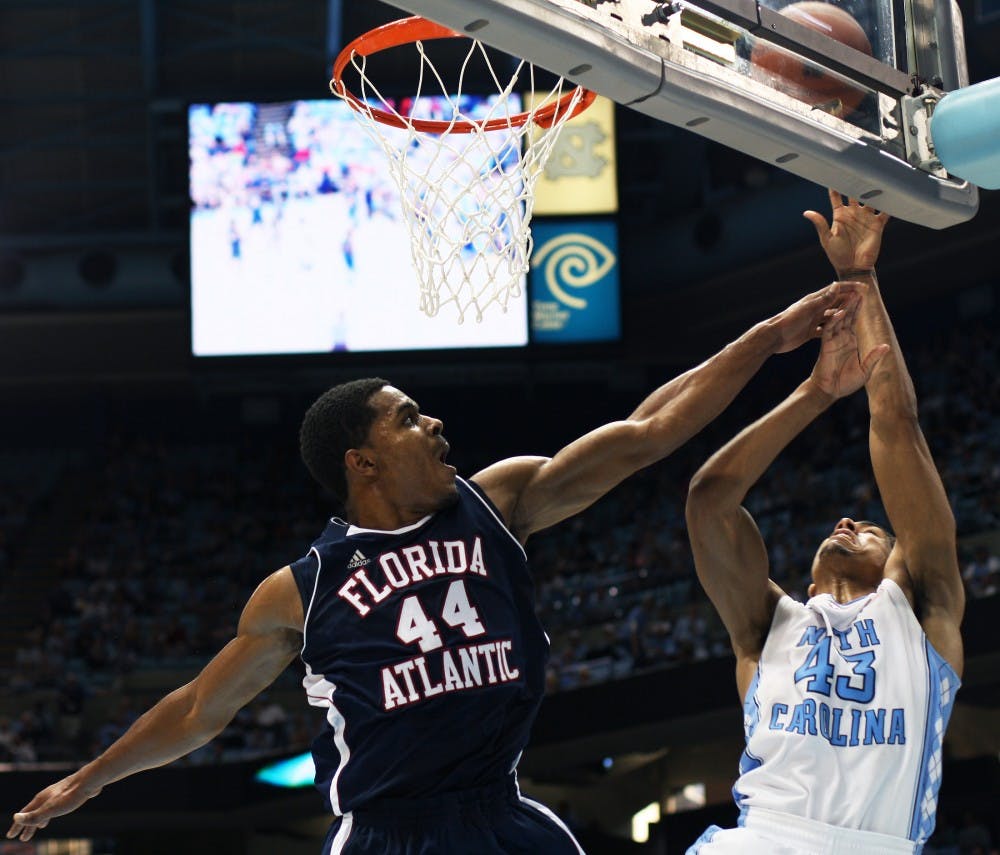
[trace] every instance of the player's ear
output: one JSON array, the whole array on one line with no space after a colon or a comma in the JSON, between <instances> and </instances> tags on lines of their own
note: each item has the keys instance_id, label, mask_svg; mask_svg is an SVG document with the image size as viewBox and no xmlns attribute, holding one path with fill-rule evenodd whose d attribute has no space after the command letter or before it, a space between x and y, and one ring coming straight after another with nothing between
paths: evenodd
<instances>
[{"instance_id":1,"label":"player's ear","mask_svg":"<svg viewBox=\"0 0 1000 855\"><path fill-rule=\"evenodd\" d=\"M376 463L373 455L368 448L363 448L357 449L350 449L345 453L344 460L345 467L349 477L352 475L363 478L370 478L376 473Z\"/></svg>"},{"instance_id":2,"label":"player's ear","mask_svg":"<svg viewBox=\"0 0 1000 855\"><path fill-rule=\"evenodd\" d=\"M815 583L811 583L808 587L807 592L808 597L811 598L815 595L816 586Z\"/></svg>"}]
</instances>

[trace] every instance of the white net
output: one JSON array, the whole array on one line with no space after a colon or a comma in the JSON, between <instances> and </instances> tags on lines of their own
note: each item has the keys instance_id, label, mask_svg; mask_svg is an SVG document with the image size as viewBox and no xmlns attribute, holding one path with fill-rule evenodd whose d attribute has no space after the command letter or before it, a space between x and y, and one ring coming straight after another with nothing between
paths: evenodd
<instances>
[{"instance_id":1,"label":"white net","mask_svg":"<svg viewBox=\"0 0 1000 855\"><path fill-rule=\"evenodd\" d=\"M512 299L520 298L532 248L530 229L535 184L566 120L571 116L585 93L560 78L542 92L535 91L535 67L521 60L507 83L503 83L482 43L472 39L453 87L445 83L419 40L413 43L421 61L415 96L401 99L385 96L367 75L367 57L355 53L349 61L361 80L352 103L364 129L388 156L391 173L399 188L403 212L410 233L412 257L420 289L419 309L434 317L444 305L453 304L461 324L470 313L478 322L494 302L505 312ZM498 94L484 98L461 92L472 59L484 63ZM549 128L533 122L539 112L553 106L565 95L569 102L558 108ZM523 80L529 94L526 122L514 122L511 118L522 112L521 97L514 89ZM413 120L431 120L443 123L440 134L414 128ZM401 127L391 127L374 117L373 109L390 115ZM346 92L331 81L331 91L341 98Z\"/></svg>"}]
</instances>

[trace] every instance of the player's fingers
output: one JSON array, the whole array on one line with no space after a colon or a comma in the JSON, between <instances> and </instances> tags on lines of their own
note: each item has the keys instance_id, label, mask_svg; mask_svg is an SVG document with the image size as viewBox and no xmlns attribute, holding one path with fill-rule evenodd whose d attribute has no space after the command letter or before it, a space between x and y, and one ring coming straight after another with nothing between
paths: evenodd
<instances>
[{"instance_id":1,"label":"player's fingers","mask_svg":"<svg viewBox=\"0 0 1000 855\"><path fill-rule=\"evenodd\" d=\"M8 837L18 837L22 841L30 840L34 833L39 829L45 828L49 822L49 818L41 816L40 812L22 812L14 815L14 824L8 833Z\"/></svg>"},{"instance_id":2,"label":"player's fingers","mask_svg":"<svg viewBox=\"0 0 1000 855\"><path fill-rule=\"evenodd\" d=\"M23 823L14 821L6 836L9 839L18 839L25 840L29 839L34 830L32 827ZM28 837L24 836L27 833Z\"/></svg>"},{"instance_id":3,"label":"player's fingers","mask_svg":"<svg viewBox=\"0 0 1000 855\"><path fill-rule=\"evenodd\" d=\"M846 304L849 298L853 296L861 297L866 293L867 287L864 283L849 280L835 281L822 292L827 305L841 306Z\"/></svg>"},{"instance_id":4,"label":"player's fingers","mask_svg":"<svg viewBox=\"0 0 1000 855\"><path fill-rule=\"evenodd\" d=\"M860 203L856 198L852 197L848 197L848 205L851 207L860 207Z\"/></svg>"},{"instance_id":5,"label":"player's fingers","mask_svg":"<svg viewBox=\"0 0 1000 855\"><path fill-rule=\"evenodd\" d=\"M33 814L23 811L18 813L14 814L13 819L14 825L21 826L26 826L35 824L33 820Z\"/></svg>"},{"instance_id":6,"label":"player's fingers","mask_svg":"<svg viewBox=\"0 0 1000 855\"><path fill-rule=\"evenodd\" d=\"M857 292L851 292L847 294L844 304L842 307L843 313L841 320L841 327L853 327L858 311L862 301L862 295Z\"/></svg>"},{"instance_id":7,"label":"player's fingers","mask_svg":"<svg viewBox=\"0 0 1000 855\"><path fill-rule=\"evenodd\" d=\"M835 281L819 292L821 297L829 303L835 303L842 299L849 288L850 282L840 281Z\"/></svg>"},{"instance_id":8,"label":"player's fingers","mask_svg":"<svg viewBox=\"0 0 1000 855\"><path fill-rule=\"evenodd\" d=\"M14 814L13 818L14 822L24 825L30 825L38 827L42 827L49 822L51 818L50 811L46 809L40 808L32 809L35 799L19 812Z\"/></svg>"},{"instance_id":9,"label":"player's fingers","mask_svg":"<svg viewBox=\"0 0 1000 855\"><path fill-rule=\"evenodd\" d=\"M843 206L843 199L842 195L839 191L830 188L828 192L832 208L835 209L839 208Z\"/></svg>"},{"instance_id":10,"label":"player's fingers","mask_svg":"<svg viewBox=\"0 0 1000 855\"><path fill-rule=\"evenodd\" d=\"M825 243L830 234L830 227L825 217L816 211L808 210L803 213L803 217L809 221L816 229L821 244Z\"/></svg>"},{"instance_id":11,"label":"player's fingers","mask_svg":"<svg viewBox=\"0 0 1000 855\"><path fill-rule=\"evenodd\" d=\"M853 328L855 324L861 301L859 295L852 295L850 300L845 309L845 314L843 320L843 327L848 328Z\"/></svg>"},{"instance_id":12,"label":"player's fingers","mask_svg":"<svg viewBox=\"0 0 1000 855\"><path fill-rule=\"evenodd\" d=\"M835 310L827 323L823 327L822 335L824 339L833 338L842 328L844 319L846 312L844 308L840 308Z\"/></svg>"},{"instance_id":13,"label":"player's fingers","mask_svg":"<svg viewBox=\"0 0 1000 855\"><path fill-rule=\"evenodd\" d=\"M837 287L837 294L844 300L851 296L856 296L860 299L866 296L869 288L868 284L857 280L838 280L832 284Z\"/></svg>"}]
</instances>

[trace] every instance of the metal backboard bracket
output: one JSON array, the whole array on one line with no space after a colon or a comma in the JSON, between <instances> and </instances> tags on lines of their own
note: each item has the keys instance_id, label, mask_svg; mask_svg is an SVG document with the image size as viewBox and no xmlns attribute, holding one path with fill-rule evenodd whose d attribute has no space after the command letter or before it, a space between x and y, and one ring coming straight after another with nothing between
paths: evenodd
<instances>
[{"instance_id":1,"label":"metal backboard bracket","mask_svg":"<svg viewBox=\"0 0 1000 855\"><path fill-rule=\"evenodd\" d=\"M662 4L641 0L394 0L393 5L433 20L592 89L618 103L742 151L812 181L863 200L899 218L934 228L943 228L971 219L978 207L977 187L946 175L934 161L925 123L918 115L929 87L900 71L802 27L749 0L721 0ZM796 47L796 52L815 61L865 89L877 107L877 128L864 128L805 103L739 72L731 44L746 33L753 37L762 38L783 47ZM964 68L944 74L956 80L964 76ZM948 23L935 20L937 38ZM965 57L958 43L949 55ZM961 42L960 26L953 38Z\"/></svg>"}]
</instances>

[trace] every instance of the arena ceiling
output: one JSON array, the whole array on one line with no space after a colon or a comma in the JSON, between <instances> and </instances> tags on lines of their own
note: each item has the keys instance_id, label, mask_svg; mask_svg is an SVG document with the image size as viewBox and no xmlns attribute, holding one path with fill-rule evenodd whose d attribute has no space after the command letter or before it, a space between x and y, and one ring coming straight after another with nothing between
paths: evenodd
<instances>
[{"instance_id":1,"label":"arena ceiling","mask_svg":"<svg viewBox=\"0 0 1000 855\"><path fill-rule=\"evenodd\" d=\"M381 2L329 0L1 0L0 5L0 73L6 132L0 157L0 236L6 245L57 244L95 237L183 242L188 212L185 107L190 101L253 98L326 97L329 59L348 38L403 14ZM639 115L622 111L620 135L630 154L620 162L624 218L649 224L712 206L729 193L759 189L784 177L746 158ZM966 25L973 81L1000 73L1000 21L977 20L978 0L965 0Z\"/></svg>"}]
</instances>

